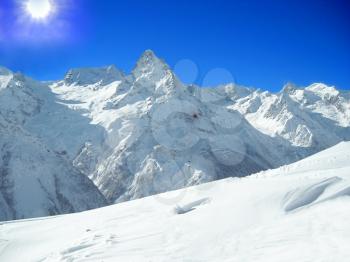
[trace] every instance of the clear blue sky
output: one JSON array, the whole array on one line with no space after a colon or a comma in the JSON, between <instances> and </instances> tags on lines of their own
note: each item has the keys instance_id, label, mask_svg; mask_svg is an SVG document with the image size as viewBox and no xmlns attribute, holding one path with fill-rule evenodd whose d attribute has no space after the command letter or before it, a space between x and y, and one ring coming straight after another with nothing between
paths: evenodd
<instances>
[{"instance_id":1,"label":"clear blue sky","mask_svg":"<svg viewBox=\"0 0 350 262\"><path fill-rule=\"evenodd\" d=\"M76 67L97 66L113 64L127 72L131 70L140 54L146 49L153 49L158 56L163 58L172 66L182 59L190 59L199 66L199 75L195 82L200 84L207 72L215 68L224 68L230 71L239 84L277 91L288 81L301 85L305 85L315 82L322 82L350 90L350 0L283 0L258 0L226 1L222 0L208 1L192 1L188 0L166 1L150 0L146 1L84 0L55 0L57 7L56 13L44 23L35 22L24 15L21 5L26 0L0 0L0 64L39 79L60 79L69 68Z\"/></svg>"}]
</instances>

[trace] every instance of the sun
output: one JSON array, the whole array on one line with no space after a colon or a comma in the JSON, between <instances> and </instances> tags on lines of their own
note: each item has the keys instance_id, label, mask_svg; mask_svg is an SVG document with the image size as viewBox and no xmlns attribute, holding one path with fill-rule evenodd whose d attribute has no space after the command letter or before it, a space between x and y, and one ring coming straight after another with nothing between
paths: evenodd
<instances>
[{"instance_id":1,"label":"sun","mask_svg":"<svg viewBox=\"0 0 350 262\"><path fill-rule=\"evenodd\" d=\"M48 17L53 10L53 6L51 1L49 0L28 0L26 3L26 10L32 18L37 19L44 19Z\"/></svg>"}]
</instances>

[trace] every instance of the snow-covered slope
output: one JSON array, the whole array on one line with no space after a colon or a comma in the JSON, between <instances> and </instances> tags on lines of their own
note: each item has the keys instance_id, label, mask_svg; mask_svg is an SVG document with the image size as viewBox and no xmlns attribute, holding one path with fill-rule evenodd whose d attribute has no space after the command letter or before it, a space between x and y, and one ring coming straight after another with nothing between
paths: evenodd
<instances>
[{"instance_id":1,"label":"snow-covered slope","mask_svg":"<svg viewBox=\"0 0 350 262\"><path fill-rule=\"evenodd\" d=\"M9 140L17 142L19 148L27 143L24 135L30 136L42 146L42 159L47 165L47 176L51 178L60 164L50 168L51 158L60 163L67 170L83 174L91 180L109 203L133 199L231 176L240 177L256 172L294 162L344 140L350 140L350 94L318 83L303 89L288 85L278 95L233 84L207 89L184 85L174 74L168 65L151 51L145 51L130 74L125 74L113 66L98 68L83 68L70 70L62 81L38 82L0 68L0 131ZM2 181L0 191L6 198L7 206L14 206L15 202L8 193L14 187ZM19 138L10 138L15 134L1 123L11 123L11 127L20 130L16 134ZM42 161L33 157L34 153L27 153L33 158L29 161L40 166ZM0 158L6 159L8 149L1 149ZM25 184L26 191L32 192L31 184ZM5 145L5 139L0 138L0 145ZM103 205L104 201L98 201L97 205ZM68 171L59 171L70 176ZM56 194L49 189L50 195ZM18 175L25 172L18 170Z\"/></svg>"},{"instance_id":2,"label":"snow-covered slope","mask_svg":"<svg viewBox=\"0 0 350 262\"><path fill-rule=\"evenodd\" d=\"M107 203L102 195L91 181L74 167L65 152L50 146L41 138L40 133L35 133L30 130L26 129L27 122L45 110L45 104L51 102L42 100L40 96L35 93L48 87L24 77L7 71L0 79L4 80L0 92L0 210L0 220L6 220L69 213L99 207ZM50 129L54 127L45 125L47 121L43 120L40 127L44 133L59 132Z\"/></svg>"},{"instance_id":3,"label":"snow-covered slope","mask_svg":"<svg viewBox=\"0 0 350 262\"><path fill-rule=\"evenodd\" d=\"M287 84L280 93L273 94L266 92L262 92L258 90L248 95L235 100L233 108L241 112L250 123L260 131L273 137L278 136L282 137L288 141L293 145L298 147L311 148L316 151L326 148L340 141L350 139L350 103L348 91L338 91L334 87L330 87L320 83L316 83L303 89L298 88L291 84Z\"/></svg>"},{"instance_id":4,"label":"snow-covered slope","mask_svg":"<svg viewBox=\"0 0 350 262\"><path fill-rule=\"evenodd\" d=\"M1 223L0 228L0 261L173 261L227 261L232 262L291 261L348 261L350 240L350 142L344 142L296 163L243 178L230 178L153 196L80 213L29 220Z\"/></svg>"}]
</instances>

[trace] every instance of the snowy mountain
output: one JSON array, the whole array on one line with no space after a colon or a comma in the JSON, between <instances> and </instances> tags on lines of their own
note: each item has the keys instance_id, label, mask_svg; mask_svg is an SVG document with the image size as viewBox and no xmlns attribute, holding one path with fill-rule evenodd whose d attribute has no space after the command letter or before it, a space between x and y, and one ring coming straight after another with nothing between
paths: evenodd
<instances>
[{"instance_id":1,"label":"snowy mountain","mask_svg":"<svg viewBox=\"0 0 350 262\"><path fill-rule=\"evenodd\" d=\"M177 261L225 261L229 262L296 261L348 261L349 255L350 233L350 142L343 142L331 148L293 164L242 178L229 178L183 189L80 213L21 221L5 222L0 225L0 261Z\"/></svg>"},{"instance_id":2,"label":"snowy mountain","mask_svg":"<svg viewBox=\"0 0 350 262\"><path fill-rule=\"evenodd\" d=\"M327 86L323 84L313 84L303 89L299 89L291 84L287 84L279 94L273 94L266 92L256 91L248 96L237 99L232 107L241 112L252 125L262 132L271 136L281 136L293 145L298 147L311 148L318 150L328 147L344 139L349 141L350 135L350 93L347 91L339 91L332 87Z\"/></svg>"},{"instance_id":3,"label":"snowy mountain","mask_svg":"<svg viewBox=\"0 0 350 262\"><path fill-rule=\"evenodd\" d=\"M40 133L36 133L26 127L37 114L45 114L45 103L50 103L49 99L44 101L39 93L47 89L47 85L42 85L20 75L15 75L2 69L0 96L0 214L0 220L7 220L75 212L95 208L107 204L106 200L93 183L83 174L77 170L67 156L65 151L61 151L49 145L41 138ZM44 118L39 127L44 133L57 132L49 129L53 126L46 126Z\"/></svg>"},{"instance_id":4,"label":"snowy mountain","mask_svg":"<svg viewBox=\"0 0 350 262\"><path fill-rule=\"evenodd\" d=\"M62 81L40 82L2 68L0 70L0 134L0 157L1 163L0 204L0 219L30 217L82 210L111 203L134 199L227 177L240 177L293 162L350 138L350 93L320 84L315 84L305 88L298 88L289 84L278 94L231 84L214 88L205 88L184 85L174 74L168 65L151 51L146 51L140 58L132 72L128 75L113 67L70 69ZM54 181L65 181L67 191L64 199L75 208L68 208L60 202ZM21 182L24 173L32 183ZM41 196L27 197L35 191ZM43 184L44 176L48 181Z\"/></svg>"}]
</instances>

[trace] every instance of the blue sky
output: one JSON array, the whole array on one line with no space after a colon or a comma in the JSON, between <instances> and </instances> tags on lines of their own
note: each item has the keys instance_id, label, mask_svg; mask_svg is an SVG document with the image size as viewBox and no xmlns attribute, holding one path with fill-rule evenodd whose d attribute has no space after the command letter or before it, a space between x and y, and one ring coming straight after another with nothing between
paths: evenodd
<instances>
[{"instance_id":1,"label":"blue sky","mask_svg":"<svg viewBox=\"0 0 350 262\"><path fill-rule=\"evenodd\" d=\"M208 74L219 68L229 71L237 83L275 91L279 90L287 82L293 82L299 85L307 85L313 82L323 82L330 85L335 85L342 89L350 89L350 9L350 2L346 0L303 0L264 0L226 1L222 0L210 1L169 1L151 0L147 1L83 0L53 0L57 7L55 14L44 22L32 21L23 9L24 0L0 0L0 64L39 79L60 79L70 67L99 66L113 64L127 72L131 70L141 53L147 49L152 49L160 57L164 58L171 67L184 59L192 60L199 69L195 82L201 85ZM222 82L226 81L224 72ZM186 78L185 74L179 77Z\"/></svg>"}]
</instances>

